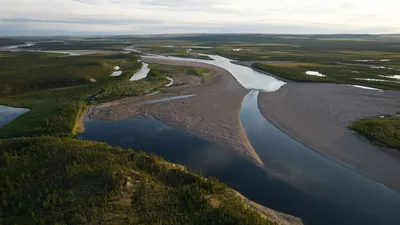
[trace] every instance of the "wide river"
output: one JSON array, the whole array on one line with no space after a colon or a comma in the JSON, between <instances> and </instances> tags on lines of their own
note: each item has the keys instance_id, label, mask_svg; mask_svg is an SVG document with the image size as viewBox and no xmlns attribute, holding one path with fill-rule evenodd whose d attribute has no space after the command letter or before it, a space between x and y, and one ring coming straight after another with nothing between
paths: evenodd
<instances>
[{"instance_id":1,"label":"wide river","mask_svg":"<svg viewBox=\"0 0 400 225\"><path fill-rule=\"evenodd\" d=\"M148 119L130 119L122 121L105 121L85 119L85 132L79 138L106 142L112 145L128 147L147 152L153 152L171 161L185 165L190 168L206 175L215 176L250 199L268 207L300 217L305 224L316 225L370 225L400 225L400 194L372 180L362 176L343 166L320 155L291 138L265 120L258 108L257 99L259 91L276 91L285 83L274 78L257 72L249 68L231 63L229 59L218 56L209 56L215 60L202 60L172 57L161 57L185 61L194 61L216 65L228 70L243 86L249 89L249 94L244 99L241 112L241 120L250 142L266 166L261 168L221 147L189 134L185 131L170 127L156 120ZM160 56L149 56L159 58Z\"/></svg>"}]
</instances>

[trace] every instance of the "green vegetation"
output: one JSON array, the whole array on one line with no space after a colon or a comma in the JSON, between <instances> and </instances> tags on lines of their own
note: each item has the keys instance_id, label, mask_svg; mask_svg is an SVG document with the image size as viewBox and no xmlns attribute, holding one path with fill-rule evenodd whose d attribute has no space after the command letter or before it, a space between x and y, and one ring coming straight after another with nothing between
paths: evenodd
<instances>
[{"instance_id":1,"label":"green vegetation","mask_svg":"<svg viewBox=\"0 0 400 225\"><path fill-rule=\"evenodd\" d=\"M0 97L24 93L24 94L30 91L57 88L86 84L90 83L89 79L91 78L101 83L111 81L110 74L114 71L113 67L117 65L124 69L124 71L135 70L141 65L136 62L138 57L131 55L90 56L62 57L55 57L53 54L33 53L9 53L5 55L1 55L0 68Z\"/></svg>"},{"instance_id":2,"label":"green vegetation","mask_svg":"<svg viewBox=\"0 0 400 225\"><path fill-rule=\"evenodd\" d=\"M74 136L80 128L76 123L80 116L87 108L89 103L109 101L125 97L148 94L163 87L169 82L166 77L176 73L200 76L208 74L208 70L196 68L153 65L147 78L137 81L129 81L130 77L141 68L142 64L138 61L138 57L133 54L97 55L71 57L39 53L21 53L4 53L0 55L0 87L0 104L31 109L28 113L22 115L12 122L0 128L0 138L11 137L47 135L66 136ZM113 66L120 66L123 75L116 77L110 77L114 70Z\"/></svg>"},{"instance_id":3,"label":"green vegetation","mask_svg":"<svg viewBox=\"0 0 400 225\"><path fill-rule=\"evenodd\" d=\"M387 89L400 90L400 84L399 80L380 77L379 74L395 75L393 71L388 69L376 69L364 66L350 65L327 64L298 62L274 63L259 63L257 62L252 64L253 68L270 73L288 80L291 80L299 82L323 82L334 83L353 84L364 85L378 88ZM306 74L307 71L317 71L327 76L323 77L308 75ZM388 80L385 82L370 80L359 80L359 78L367 79Z\"/></svg>"},{"instance_id":4,"label":"green vegetation","mask_svg":"<svg viewBox=\"0 0 400 225\"><path fill-rule=\"evenodd\" d=\"M151 69L153 72L158 74L158 76L169 76L173 77L174 75L181 74L196 76L204 78L205 77L210 76L215 72L208 70L210 69L202 68L196 68L192 67L178 66L180 67L174 66L154 63L150 65Z\"/></svg>"},{"instance_id":5,"label":"green vegetation","mask_svg":"<svg viewBox=\"0 0 400 225\"><path fill-rule=\"evenodd\" d=\"M1 85L6 88L1 89L0 104L31 109L28 113L24 114L11 123L0 128L0 137L32 136L41 135L74 136L79 128L76 126L76 122L94 96L102 92L107 94L99 97L95 101L102 101L111 100L122 97L141 94L149 92L156 87L165 83L167 81L151 81L129 82L129 79L141 66L136 55L114 55L82 56L70 57L61 57L38 53L7 53L2 56L0 78ZM124 72L120 77L110 77L114 67L118 65ZM118 87L118 93L114 91L115 87Z\"/></svg>"},{"instance_id":6,"label":"green vegetation","mask_svg":"<svg viewBox=\"0 0 400 225\"><path fill-rule=\"evenodd\" d=\"M211 74L209 70L197 68L165 66L153 64L147 78L139 81L129 82L129 79L141 66L136 55L107 55L68 57L58 55L38 53L0 53L1 63L0 82L3 88L0 97L0 104L32 109L12 122L0 128L0 138L8 137L12 139L0 139L0 224L243 224L275 224L243 201L242 197L214 178L204 178L181 166L169 163L154 155L149 155L96 142L75 140L70 138L79 131L78 121L92 101L100 102L128 96L146 94L165 85L168 81L165 77L177 73L203 77ZM121 66L122 75L117 77L110 76L116 65ZM20 138L17 136L34 136Z\"/></svg>"},{"instance_id":7,"label":"green vegetation","mask_svg":"<svg viewBox=\"0 0 400 225\"><path fill-rule=\"evenodd\" d=\"M6 38L0 38L0 46L6 46L17 45L21 45L25 43L23 42L18 40Z\"/></svg>"},{"instance_id":8,"label":"green vegetation","mask_svg":"<svg viewBox=\"0 0 400 225\"><path fill-rule=\"evenodd\" d=\"M124 49L124 47L128 46L129 42L117 40L97 39L93 40L91 37L87 39L77 40L62 40L44 41L40 41L34 45L24 48L31 49L54 50L97 50L120 51Z\"/></svg>"},{"instance_id":9,"label":"green vegetation","mask_svg":"<svg viewBox=\"0 0 400 225\"><path fill-rule=\"evenodd\" d=\"M1 198L0 207L0 224L7 224L186 224L240 224L244 225L275 224L243 203L234 191L229 189L223 184L212 178L207 179L188 171L182 166L171 164L153 155L148 156L142 153L111 147L105 144L87 141L82 141L66 138L41 137L37 138L23 138L8 140L0 140L0 194Z\"/></svg>"},{"instance_id":10,"label":"green vegetation","mask_svg":"<svg viewBox=\"0 0 400 225\"><path fill-rule=\"evenodd\" d=\"M351 129L365 136L369 139L379 144L383 145L387 147L394 148L400 150L400 118L397 114L396 116L382 118L362 119L356 122L350 126L350 130Z\"/></svg>"}]
</instances>

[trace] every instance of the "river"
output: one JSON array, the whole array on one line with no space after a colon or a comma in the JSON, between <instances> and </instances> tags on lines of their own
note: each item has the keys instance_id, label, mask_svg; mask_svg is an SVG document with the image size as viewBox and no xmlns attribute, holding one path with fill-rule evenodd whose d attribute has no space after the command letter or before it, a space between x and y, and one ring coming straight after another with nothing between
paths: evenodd
<instances>
[{"instance_id":1,"label":"river","mask_svg":"<svg viewBox=\"0 0 400 225\"><path fill-rule=\"evenodd\" d=\"M268 207L300 217L306 225L318 225L322 224L331 225L353 225L357 224L370 225L400 225L400 194L374 181L360 175L318 154L297 142L266 121L259 111L257 101L258 91L276 91L286 83L273 77L260 73L249 68L231 63L229 59L214 55L209 55L213 60L206 60L174 57L154 56L144 56L207 63L219 66L227 70L236 78L238 82L250 91L243 101L241 116L242 123L250 142L265 165L265 168L257 167L247 160L219 146L192 135L185 131L168 126L159 121L151 119L131 119L120 121L105 121L85 119L85 132L79 135L78 138L106 142L112 145L135 148L135 150L155 153L171 161L185 165L190 168L206 175L215 176L250 199Z\"/></svg>"}]
</instances>

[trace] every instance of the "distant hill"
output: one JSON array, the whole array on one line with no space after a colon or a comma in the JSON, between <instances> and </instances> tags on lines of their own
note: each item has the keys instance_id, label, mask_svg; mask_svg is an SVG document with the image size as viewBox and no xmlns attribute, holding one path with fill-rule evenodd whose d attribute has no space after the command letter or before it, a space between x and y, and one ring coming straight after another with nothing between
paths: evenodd
<instances>
[{"instance_id":1,"label":"distant hill","mask_svg":"<svg viewBox=\"0 0 400 225\"><path fill-rule=\"evenodd\" d=\"M23 44L25 43L19 40L6 38L0 38L0 46L4 46L17 45Z\"/></svg>"}]
</instances>

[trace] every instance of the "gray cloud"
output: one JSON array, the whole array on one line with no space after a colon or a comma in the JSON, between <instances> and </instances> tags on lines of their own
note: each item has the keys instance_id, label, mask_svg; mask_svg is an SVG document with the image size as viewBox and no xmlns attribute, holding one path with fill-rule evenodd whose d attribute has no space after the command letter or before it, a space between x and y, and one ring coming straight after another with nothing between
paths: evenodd
<instances>
[{"instance_id":1,"label":"gray cloud","mask_svg":"<svg viewBox=\"0 0 400 225\"><path fill-rule=\"evenodd\" d=\"M116 25L130 25L141 24L145 25L156 24L162 24L163 22L151 20L133 19L93 19L71 18L67 19L47 20L38 19L22 18L7 18L3 19L0 19L1 22L14 23L48 23L69 24L83 24Z\"/></svg>"},{"instance_id":2,"label":"gray cloud","mask_svg":"<svg viewBox=\"0 0 400 225\"><path fill-rule=\"evenodd\" d=\"M86 4L91 4L89 5L95 4L99 1L97 0L70 0L70 1Z\"/></svg>"},{"instance_id":3,"label":"gray cloud","mask_svg":"<svg viewBox=\"0 0 400 225\"><path fill-rule=\"evenodd\" d=\"M168 0L170 1L162 0L138 0L137 2L144 5L156 6L173 7L192 7L194 8L204 6L209 7L211 3L216 2L215 0Z\"/></svg>"}]
</instances>

